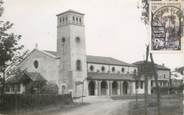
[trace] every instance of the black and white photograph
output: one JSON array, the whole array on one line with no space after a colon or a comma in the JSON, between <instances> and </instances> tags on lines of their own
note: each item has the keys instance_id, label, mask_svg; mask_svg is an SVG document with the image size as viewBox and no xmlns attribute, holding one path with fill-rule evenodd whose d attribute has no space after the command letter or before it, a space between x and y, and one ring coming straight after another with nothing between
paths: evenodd
<instances>
[{"instance_id":1,"label":"black and white photograph","mask_svg":"<svg viewBox=\"0 0 184 115\"><path fill-rule=\"evenodd\" d=\"M184 115L184 31L184 0L0 0L0 115L99 115Z\"/></svg>"}]
</instances>

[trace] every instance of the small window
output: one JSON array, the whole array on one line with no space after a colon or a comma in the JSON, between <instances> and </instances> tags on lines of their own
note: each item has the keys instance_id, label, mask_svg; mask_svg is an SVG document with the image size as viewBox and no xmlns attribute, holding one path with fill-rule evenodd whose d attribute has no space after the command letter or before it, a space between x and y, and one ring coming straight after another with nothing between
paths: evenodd
<instances>
[{"instance_id":1,"label":"small window","mask_svg":"<svg viewBox=\"0 0 184 115\"><path fill-rule=\"evenodd\" d=\"M65 17L67 23L68 19L66 16L66 19Z\"/></svg>"},{"instance_id":2,"label":"small window","mask_svg":"<svg viewBox=\"0 0 184 115\"><path fill-rule=\"evenodd\" d=\"M65 20L63 16L63 18L63 23Z\"/></svg>"},{"instance_id":3,"label":"small window","mask_svg":"<svg viewBox=\"0 0 184 115\"><path fill-rule=\"evenodd\" d=\"M78 42L80 42L80 38L78 37L76 37L76 42L80 43Z\"/></svg>"},{"instance_id":4,"label":"small window","mask_svg":"<svg viewBox=\"0 0 184 115\"><path fill-rule=\"evenodd\" d=\"M141 89L143 89L143 82L142 80L140 85Z\"/></svg>"},{"instance_id":5,"label":"small window","mask_svg":"<svg viewBox=\"0 0 184 115\"><path fill-rule=\"evenodd\" d=\"M76 17L76 21L78 22L78 17Z\"/></svg>"},{"instance_id":6,"label":"small window","mask_svg":"<svg viewBox=\"0 0 184 115\"><path fill-rule=\"evenodd\" d=\"M166 78L166 75L164 73L164 78Z\"/></svg>"},{"instance_id":7,"label":"small window","mask_svg":"<svg viewBox=\"0 0 184 115\"><path fill-rule=\"evenodd\" d=\"M102 73L103 72L105 71L105 67L103 65L101 68Z\"/></svg>"},{"instance_id":8,"label":"small window","mask_svg":"<svg viewBox=\"0 0 184 115\"><path fill-rule=\"evenodd\" d=\"M65 43L65 39L66 38L62 37L62 43Z\"/></svg>"},{"instance_id":9,"label":"small window","mask_svg":"<svg viewBox=\"0 0 184 115\"><path fill-rule=\"evenodd\" d=\"M60 18L59 17L60 23L62 23L62 19Z\"/></svg>"},{"instance_id":10,"label":"small window","mask_svg":"<svg viewBox=\"0 0 184 115\"><path fill-rule=\"evenodd\" d=\"M136 81L136 89L140 88L139 87L139 83L140 82Z\"/></svg>"},{"instance_id":11,"label":"small window","mask_svg":"<svg viewBox=\"0 0 184 115\"><path fill-rule=\"evenodd\" d=\"M76 62L76 69L77 71L81 71L82 67L81 66L81 62L82 61L78 60Z\"/></svg>"},{"instance_id":12,"label":"small window","mask_svg":"<svg viewBox=\"0 0 184 115\"><path fill-rule=\"evenodd\" d=\"M73 21L75 21L75 17L73 15Z\"/></svg>"},{"instance_id":13,"label":"small window","mask_svg":"<svg viewBox=\"0 0 184 115\"><path fill-rule=\"evenodd\" d=\"M90 67L90 71L94 71L94 66L92 64Z\"/></svg>"},{"instance_id":14,"label":"small window","mask_svg":"<svg viewBox=\"0 0 184 115\"><path fill-rule=\"evenodd\" d=\"M115 67L112 67L112 72L115 72Z\"/></svg>"},{"instance_id":15,"label":"small window","mask_svg":"<svg viewBox=\"0 0 184 115\"><path fill-rule=\"evenodd\" d=\"M124 74L125 69L123 68L121 70Z\"/></svg>"},{"instance_id":16,"label":"small window","mask_svg":"<svg viewBox=\"0 0 184 115\"><path fill-rule=\"evenodd\" d=\"M79 18L79 22L81 23L81 18Z\"/></svg>"},{"instance_id":17,"label":"small window","mask_svg":"<svg viewBox=\"0 0 184 115\"><path fill-rule=\"evenodd\" d=\"M151 87L153 87L153 81L151 81Z\"/></svg>"},{"instance_id":18,"label":"small window","mask_svg":"<svg viewBox=\"0 0 184 115\"><path fill-rule=\"evenodd\" d=\"M133 72L135 75L137 71L136 70L135 68Z\"/></svg>"},{"instance_id":19,"label":"small window","mask_svg":"<svg viewBox=\"0 0 184 115\"><path fill-rule=\"evenodd\" d=\"M34 67L37 69L39 65L39 63L36 59L33 63Z\"/></svg>"}]
</instances>

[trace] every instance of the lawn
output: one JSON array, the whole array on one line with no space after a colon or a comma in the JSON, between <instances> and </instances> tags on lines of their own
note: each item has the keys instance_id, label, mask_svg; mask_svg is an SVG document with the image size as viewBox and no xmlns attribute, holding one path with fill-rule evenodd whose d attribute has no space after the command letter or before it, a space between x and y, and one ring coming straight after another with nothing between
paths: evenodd
<instances>
[{"instance_id":1,"label":"lawn","mask_svg":"<svg viewBox=\"0 0 184 115\"><path fill-rule=\"evenodd\" d=\"M178 97L162 97L161 99L160 106L161 104L160 111L160 115L183 115L182 113L183 109L182 109L183 107L182 102L182 98ZM133 101L129 103L129 115L143 115L145 114L144 109L144 101L143 99L139 99L139 100L136 105L136 101ZM157 115L157 107L156 98L154 97L153 99L153 97L148 99L148 104L147 106L148 110L147 115Z\"/></svg>"}]
</instances>

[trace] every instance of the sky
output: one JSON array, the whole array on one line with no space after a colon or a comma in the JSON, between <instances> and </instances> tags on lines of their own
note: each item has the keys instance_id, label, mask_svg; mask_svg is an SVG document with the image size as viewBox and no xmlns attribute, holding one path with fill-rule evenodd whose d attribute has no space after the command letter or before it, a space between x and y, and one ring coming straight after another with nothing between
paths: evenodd
<instances>
[{"instance_id":1,"label":"sky","mask_svg":"<svg viewBox=\"0 0 184 115\"><path fill-rule=\"evenodd\" d=\"M149 41L148 29L140 19L141 11L137 8L138 0L7 0L3 5L5 9L3 16L3 20L8 20L14 23L12 31L22 35L21 43L26 47L24 48L31 50L35 48L35 44L37 43L39 49L50 50L56 50L56 25L56 15L67 10L71 9L85 14L84 20L85 26L86 47L86 51L88 55L92 55L112 57L130 63L145 59L145 48ZM184 66L184 54L180 52L174 53L165 53L153 53L154 60L159 64L164 64L168 67L172 69L179 67Z\"/></svg>"}]
</instances>

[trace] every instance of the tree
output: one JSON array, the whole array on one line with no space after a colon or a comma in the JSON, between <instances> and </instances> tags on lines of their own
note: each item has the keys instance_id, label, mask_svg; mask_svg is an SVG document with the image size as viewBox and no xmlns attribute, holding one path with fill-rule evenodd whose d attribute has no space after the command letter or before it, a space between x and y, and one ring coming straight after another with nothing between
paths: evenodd
<instances>
[{"instance_id":1,"label":"tree","mask_svg":"<svg viewBox=\"0 0 184 115\"><path fill-rule=\"evenodd\" d=\"M13 27L13 23L6 21L0 20L0 73L2 73L2 78L1 83L0 81L2 87L1 88L1 95L5 94L4 93L5 85L5 72L7 68L7 67L11 65L17 61L20 61L26 55L27 51L24 53L22 53L22 50L24 46L19 44L20 38L21 40L21 35L16 34L14 33L10 33L9 30ZM4 8L2 7L3 3L4 2L0 1L0 17L2 16Z\"/></svg>"}]
</instances>

